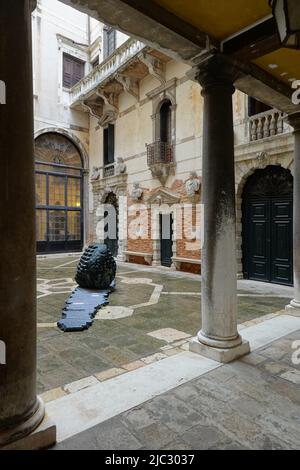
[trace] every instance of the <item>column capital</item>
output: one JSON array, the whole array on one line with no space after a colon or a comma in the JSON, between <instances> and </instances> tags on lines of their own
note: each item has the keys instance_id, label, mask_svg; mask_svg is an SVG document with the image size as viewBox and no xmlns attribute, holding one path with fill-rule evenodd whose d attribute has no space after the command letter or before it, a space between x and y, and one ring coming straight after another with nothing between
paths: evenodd
<instances>
[{"instance_id":1,"label":"column capital","mask_svg":"<svg viewBox=\"0 0 300 470\"><path fill-rule=\"evenodd\" d=\"M295 132L300 132L300 111L293 113L288 115L286 119L288 123L291 127L293 127Z\"/></svg>"},{"instance_id":2,"label":"column capital","mask_svg":"<svg viewBox=\"0 0 300 470\"><path fill-rule=\"evenodd\" d=\"M193 68L188 74L189 77L199 82L203 89L202 94L206 92L209 88L219 86L227 86L232 87L232 94L234 91L234 83L239 76L240 72L235 65L228 60L223 54L214 54L209 57L205 57L198 61Z\"/></svg>"}]
</instances>

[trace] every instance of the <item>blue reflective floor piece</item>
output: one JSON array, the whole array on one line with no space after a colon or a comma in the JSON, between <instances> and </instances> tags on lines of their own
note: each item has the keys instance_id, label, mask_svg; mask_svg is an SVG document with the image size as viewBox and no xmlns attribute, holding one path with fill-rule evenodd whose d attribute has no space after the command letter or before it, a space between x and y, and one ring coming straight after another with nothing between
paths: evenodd
<instances>
[{"instance_id":1,"label":"blue reflective floor piece","mask_svg":"<svg viewBox=\"0 0 300 470\"><path fill-rule=\"evenodd\" d=\"M115 287L115 283L111 289L101 291L91 290L79 287L75 289L65 303L62 313L62 319L57 322L57 326L64 332L81 331L88 329L93 324L93 320L99 309L109 303L108 299L111 292Z\"/></svg>"}]
</instances>

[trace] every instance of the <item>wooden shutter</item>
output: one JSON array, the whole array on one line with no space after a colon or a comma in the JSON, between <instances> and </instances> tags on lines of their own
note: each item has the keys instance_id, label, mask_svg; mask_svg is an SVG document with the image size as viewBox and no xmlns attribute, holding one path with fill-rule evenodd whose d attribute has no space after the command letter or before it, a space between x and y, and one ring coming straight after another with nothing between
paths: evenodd
<instances>
[{"instance_id":1,"label":"wooden shutter","mask_svg":"<svg viewBox=\"0 0 300 470\"><path fill-rule=\"evenodd\" d=\"M63 86L67 88L71 88L77 83L84 77L84 63L78 59L68 55L64 53L63 58Z\"/></svg>"},{"instance_id":2,"label":"wooden shutter","mask_svg":"<svg viewBox=\"0 0 300 470\"><path fill-rule=\"evenodd\" d=\"M72 86L73 86L81 80L84 76L84 64L83 62L74 60L73 65L73 77Z\"/></svg>"},{"instance_id":3,"label":"wooden shutter","mask_svg":"<svg viewBox=\"0 0 300 470\"><path fill-rule=\"evenodd\" d=\"M73 68L72 65L72 61L70 57L65 54L63 56L63 86L67 88L71 88L72 84L72 72Z\"/></svg>"}]
</instances>

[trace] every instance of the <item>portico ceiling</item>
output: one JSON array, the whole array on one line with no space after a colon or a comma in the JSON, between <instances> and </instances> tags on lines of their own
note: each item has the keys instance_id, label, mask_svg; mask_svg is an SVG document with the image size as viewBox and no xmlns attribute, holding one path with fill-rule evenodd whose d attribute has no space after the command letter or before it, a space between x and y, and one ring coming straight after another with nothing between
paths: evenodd
<instances>
[{"instance_id":1,"label":"portico ceiling","mask_svg":"<svg viewBox=\"0 0 300 470\"><path fill-rule=\"evenodd\" d=\"M282 48L276 26L268 0L149 0L145 1L135 0L60 0L97 18L138 39L172 57L194 65L200 56L215 50L223 53L238 65L244 74L237 82L238 89L288 113L298 110L291 102L292 89L291 84L292 80L300 80L300 52Z\"/></svg>"},{"instance_id":2,"label":"portico ceiling","mask_svg":"<svg viewBox=\"0 0 300 470\"><path fill-rule=\"evenodd\" d=\"M177 16L191 24L200 30L208 34L212 37L222 40L265 18L271 14L271 10L266 0L232 0L228 1L212 0L198 0L194 1L188 0L154 0L155 3L163 7Z\"/></svg>"}]
</instances>

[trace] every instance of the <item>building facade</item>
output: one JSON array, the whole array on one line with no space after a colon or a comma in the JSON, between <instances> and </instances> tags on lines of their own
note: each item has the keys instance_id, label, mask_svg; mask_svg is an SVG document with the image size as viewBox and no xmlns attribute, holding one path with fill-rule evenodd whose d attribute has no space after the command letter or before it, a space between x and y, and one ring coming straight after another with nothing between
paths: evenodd
<instances>
[{"instance_id":1,"label":"building facade","mask_svg":"<svg viewBox=\"0 0 300 470\"><path fill-rule=\"evenodd\" d=\"M201 204L202 166L203 101L200 86L191 75L191 67L145 45L53 0L41 0L33 18L34 44L34 89L35 99L37 214L38 248L39 252L76 251L89 242L104 241L119 259L156 266L161 265L192 272L201 272L201 220L203 208ZM236 183L238 276L289 285L293 283L292 234L293 141L291 129L285 122L283 114L236 91L233 98Z\"/></svg>"}]
</instances>

